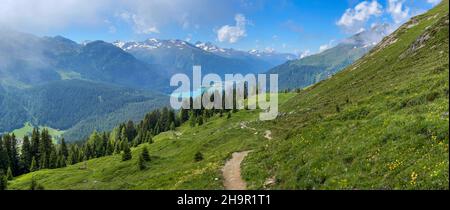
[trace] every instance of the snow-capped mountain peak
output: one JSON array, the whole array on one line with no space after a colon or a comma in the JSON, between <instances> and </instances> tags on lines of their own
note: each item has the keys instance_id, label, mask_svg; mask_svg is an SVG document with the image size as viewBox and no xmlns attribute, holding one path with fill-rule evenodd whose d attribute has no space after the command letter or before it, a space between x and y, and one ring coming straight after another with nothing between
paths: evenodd
<instances>
[{"instance_id":1,"label":"snow-capped mountain peak","mask_svg":"<svg viewBox=\"0 0 450 210\"><path fill-rule=\"evenodd\" d=\"M201 42L197 42L195 45L196 47L208 52L213 52L211 53L220 52L225 52L228 50L219 47L209 42L205 43Z\"/></svg>"}]
</instances>

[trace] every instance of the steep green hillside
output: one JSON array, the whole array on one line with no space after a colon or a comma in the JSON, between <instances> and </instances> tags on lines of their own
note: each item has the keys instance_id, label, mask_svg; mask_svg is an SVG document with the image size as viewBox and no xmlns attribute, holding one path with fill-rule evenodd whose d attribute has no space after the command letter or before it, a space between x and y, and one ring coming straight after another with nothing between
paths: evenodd
<instances>
[{"instance_id":1,"label":"steep green hillside","mask_svg":"<svg viewBox=\"0 0 450 210\"><path fill-rule=\"evenodd\" d=\"M133 159L129 161L121 162L121 155L115 155L91 160L59 169L49 170L43 170L23 175L10 182L9 189L29 189L30 182L33 177L47 189L222 189L222 177L220 171L226 159L235 151L248 150L268 142L264 135L264 131L260 132L246 125L258 120L259 111L242 111L232 114L231 118L215 116L200 127L191 128L188 122L174 132L170 131L156 136L153 144L144 144L132 149ZM137 164L138 156L143 146L147 146L152 157L151 161L147 163L147 169L140 171ZM197 152L202 152L205 160L197 162L193 158ZM279 103L283 103L293 96L293 94L282 94Z\"/></svg>"},{"instance_id":2,"label":"steep green hillside","mask_svg":"<svg viewBox=\"0 0 450 210\"><path fill-rule=\"evenodd\" d=\"M448 17L449 2L445 0L439 6L424 14L414 18L385 39L368 54L353 65L329 79L321 82L297 94L280 95L280 114L277 120L264 122L258 121L258 111L242 111L233 114L231 118L215 116L201 126L193 128L185 124L175 132L166 132L155 137L155 143L147 145L153 158L142 171L138 168L137 157L144 144L133 150L133 160L122 162L119 155L100 158L59 169L38 171L15 178L9 185L9 189L28 189L33 177L47 189L222 189L221 168L231 153L237 151L252 150L242 164L243 176L250 189L449 189L449 113L449 54ZM194 158L196 152L203 152L204 160L196 162Z\"/></svg>"},{"instance_id":3,"label":"steep green hillside","mask_svg":"<svg viewBox=\"0 0 450 210\"><path fill-rule=\"evenodd\" d=\"M288 113L275 122L261 125L271 129L275 137L274 141L250 155L244 167L245 176L253 189L263 188L267 178L272 177L277 181L270 188L280 189L419 189L449 189L449 153L448 149L449 137L449 53L449 31L448 0L427 13L414 18L384 40L369 54L341 73L306 90L283 105L280 111Z\"/></svg>"},{"instance_id":4,"label":"steep green hillside","mask_svg":"<svg viewBox=\"0 0 450 210\"><path fill-rule=\"evenodd\" d=\"M289 61L270 70L269 73L274 74L279 74L279 89L288 89L303 88L328 78L339 71L350 65L372 49L375 46L372 44L379 42L383 36L385 36L388 30L388 25L377 25L369 30L357 34L342 41L337 45L323 52L303 58L302 59Z\"/></svg>"}]
</instances>

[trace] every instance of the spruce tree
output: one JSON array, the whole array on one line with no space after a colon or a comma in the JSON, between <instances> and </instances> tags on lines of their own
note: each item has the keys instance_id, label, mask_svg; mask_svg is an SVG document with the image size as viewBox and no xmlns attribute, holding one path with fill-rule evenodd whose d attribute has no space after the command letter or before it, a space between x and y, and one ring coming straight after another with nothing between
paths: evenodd
<instances>
[{"instance_id":1,"label":"spruce tree","mask_svg":"<svg viewBox=\"0 0 450 210\"><path fill-rule=\"evenodd\" d=\"M31 142L30 144L29 137L27 136L25 136L23 140L20 157L22 165L24 172L29 172L30 167L32 159Z\"/></svg>"},{"instance_id":2,"label":"spruce tree","mask_svg":"<svg viewBox=\"0 0 450 210\"><path fill-rule=\"evenodd\" d=\"M7 190L8 181L6 176L3 173L3 171L0 171L0 190Z\"/></svg>"},{"instance_id":3,"label":"spruce tree","mask_svg":"<svg viewBox=\"0 0 450 210\"><path fill-rule=\"evenodd\" d=\"M150 156L146 145L145 147L144 145L141 155L145 161L150 161Z\"/></svg>"},{"instance_id":4,"label":"spruce tree","mask_svg":"<svg viewBox=\"0 0 450 210\"><path fill-rule=\"evenodd\" d=\"M146 138L146 142L150 144L154 143L153 142L153 140L151 132L147 131Z\"/></svg>"},{"instance_id":5,"label":"spruce tree","mask_svg":"<svg viewBox=\"0 0 450 210\"><path fill-rule=\"evenodd\" d=\"M36 128L34 128L32 133L31 140L31 149L32 153L31 156L36 158L38 161L40 158L39 150L40 142L40 134L38 129Z\"/></svg>"},{"instance_id":6,"label":"spruce tree","mask_svg":"<svg viewBox=\"0 0 450 210\"><path fill-rule=\"evenodd\" d=\"M64 138L62 138L61 141L61 153L65 159L67 159L69 154L69 151L66 143Z\"/></svg>"},{"instance_id":7,"label":"spruce tree","mask_svg":"<svg viewBox=\"0 0 450 210\"><path fill-rule=\"evenodd\" d=\"M142 154L141 155L140 154L137 162L139 170L144 170L146 167L144 158Z\"/></svg>"},{"instance_id":8,"label":"spruce tree","mask_svg":"<svg viewBox=\"0 0 450 210\"><path fill-rule=\"evenodd\" d=\"M1 172L7 169L8 165L9 166L7 153L6 150L3 145L3 141L1 135L0 138L0 172Z\"/></svg>"},{"instance_id":9,"label":"spruce tree","mask_svg":"<svg viewBox=\"0 0 450 210\"><path fill-rule=\"evenodd\" d=\"M189 122L190 120L190 125L191 127L195 127L197 122L197 120L195 114L192 112L191 111Z\"/></svg>"},{"instance_id":10,"label":"spruce tree","mask_svg":"<svg viewBox=\"0 0 450 210\"><path fill-rule=\"evenodd\" d=\"M203 117L204 116L199 116L198 119L198 124L199 126L203 125L204 122Z\"/></svg>"},{"instance_id":11,"label":"spruce tree","mask_svg":"<svg viewBox=\"0 0 450 210\"><path fill-rule=\"evenodd\" d=\"M124 147L122 155L122 161L126 161L132 159L132 156L130 148L128 144L129 143L125 141L124 143Z\"/></svg>"},{"instance_id":12,"label":"spruce tree","mask_svg":"<svg viewBox=\"0 0 450 210\"><path fill-rule=\"evenodd\" d=\"M39 166L41 169L44 168L49 168L49 163L50 155L52 151L53 147L53 144L50 136L47 129L43 129L43 130L41 133L40 143L39 148L39 156L40 154Z\"/></svg>"},{"instance_id":13,"label":"spruce tree","mask_svg":"<svg viewBox=\"0 0 450 210\"><path fill-rule=\"evenodd\" d=\"M55 150L52 150L50 154L49 159L48 167L52 169L57 168L58 166L58 162L57 155Z\"/></svg>"},{"instance_id":14,"label":"spruce tree","mask_svg":"<svg viewBox=\"0 0 450 210\"><path fill-rule=\"evenodd\" d=\"M49 161L48 162L49 158L48 158L46 153L43 153L41 156L41 158L39 162L39 169L42 169L49 168L49 163L48 165Z\"/></svg>"},{"instance_id":15,"label":"spruce tree","mask_svg":"<svg viewBox=\"0 0 450 210\"><path fill-rule=\"evenodd\" d=\"M129 140L126 132L126 130L124 126L121 130L120 139L122 142L127 142L128 144Z\"/></svg>"},{"instance_id":16,"label":"spruce tree","mask_svg":"<svg viewBox=\"0 0 450 210\"><path fill-rule=\"evenodd\" d=\"M14 178L11 168L12 167L8 167L6 176L7 180L13 180L13 176Z\"/></svg>"},{"instance_id":17,"label":"spruce tree","mask_svg":"<svg viewBox=\"0 0 450 210\"><path fill-rule=\"evenodd\" d=\"M44 187L40 184L39 184L35 178L36 177L32 177L32 179L30 185L30 190L44 190Z\"/></svg>"},{"instance_id":18,"label":"spruce tree","mask_svg":"<svg viewBox=\"0 0 450 210\"><path fill-rule=\"evenodd\" d=\"M99 135L97 131L94 131L89 138L86 145L88 150L93 150L88 152L88 156L91 157L102 157L104 154L104 147L103 138Z\"/></svg>"},{"instance_id":19,"label":"spruce tree","mask_svg":"<svg viewBox=\"0 0 450 210\"><path fill-rule=\"evenodd\" d=\"M20 174L19 167L19 156L17 150L17 140L15 139L15 135L13 134L11 135L7 134L3 136L3 140L8 160L8 167L10 167L10 169L13 175L15 175Z\"/></svg>"},{"instance_id":20,"label":"spruce tree","mask_svg":"<svg viewBox=\"0 0 450 210\"><path fill-rule=\"evenodd\" d=\"M32 172L37 171L38 169L38 167L35 156L32 157L31 165L29 167L29 171Z\"/></svg>"},{"instance_id":21,"label":"spruce tree","mask_svg":"<svg viewBox=\"0 0 450 210\"><path fill-rule=\"evenodd\" d=\"M66 167L66 158L65 160L64 156L59 156L58 165L59 169L60 168Z\"/></svg>"},{"instance_id":22,"label":"spruce tree","mask_svg":"<svg viewBox=\"0 0 450 210\"><path fill-rule=\"evenodd\" d=\"M106 148L105 155L112 155L114 152L114 147L113 142L112 140L108 140Z\"/></svg>"},{"instance_id":23,"label":"spruce tree","mask_svg":"<svg viewBox=\"0 0 450 210\"><path fill-rule=\"evenodd\" d=\"M180 112L180 119L181 123L183 123L189 120L190 116L189 115L189 110L185 109L182 108Z\"/></svg>"},{"instance_id":24,"label":"spruce tree","mask_svg":"<svg viewBox=\"0 0 450 210\"><path fill-rule=\"evenodd\" d=\"M135 138L137 134L136 128L135 127L133 121L129 120L127 123L126 128L126 132L127 138L129 141L133 141Z\"/></svg>"}]
</instances>

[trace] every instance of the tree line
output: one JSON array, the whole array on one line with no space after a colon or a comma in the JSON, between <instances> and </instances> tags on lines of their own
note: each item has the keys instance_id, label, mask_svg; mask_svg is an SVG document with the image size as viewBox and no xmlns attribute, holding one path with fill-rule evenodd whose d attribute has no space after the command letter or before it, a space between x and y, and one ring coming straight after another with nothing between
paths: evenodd
<instances>
[{"instance_id":1,"label":"tree line","mask_svg":"<svg viewBox=\"0 0 450 210\"><path fill-rule=\"evenodd\" d=\"M5 134L0 137L0 189L7 189L7 180L11 180L15 177L27 173L43 169L48 169L61 168L91 159L117 154L122 154L122 160L126 161L132 158L130 147L135 147L143 143L153 143L153 136L170 130L174 130L182 124L189 121L190 126L200 126L210 118L217 114L221 117L225 114L230 118L232 112L237 112L235 100L233 109L227 110L208 110L203 107L200 109L193 109L192 105L189 109L182 109L177 112L175 110L167 108L158 109L146 114L143 120L136 124L131 120L118 126L111 131L107 132L99 132L95 131L85 140L78 143L66 143L63 137L58 144L54 144L53 139L46 128L41 130L34 128L31 134L24 136L20 146L15 134ZM149 155L146 146L138 160L139 169L145 169L145 161L149 161ZM196 154L195 160L199 161L201 154ZM192 102L192 98L188 99Z\"/></svg>"}]
</instances>

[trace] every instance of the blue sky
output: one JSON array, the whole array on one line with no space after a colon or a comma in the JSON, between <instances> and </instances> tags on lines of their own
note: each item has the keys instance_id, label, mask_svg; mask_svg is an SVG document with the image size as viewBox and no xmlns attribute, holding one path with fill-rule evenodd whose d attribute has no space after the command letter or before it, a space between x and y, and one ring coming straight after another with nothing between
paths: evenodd
<instances>
[{"instance_id":1,"label":"blue sky","mask_svg":"<svg viewBox=\"0 0 450 210\"><path fill-rule=\"evenodd\" d=\"M103 40L112 42L116 40L137 41L149 38L176 39L186 40L195 43L196 41L211 42L220 46L246 50L254 49L296 53L314 53L326 48L361 30L370 28L373 24L388 23L394 27L411 17L432 8L440 0L307 0L156 0L5 0L0 8L0 26L44 36L50 36L61 35L79 42L86 40Z\"/></svg>"}]
</instances>

